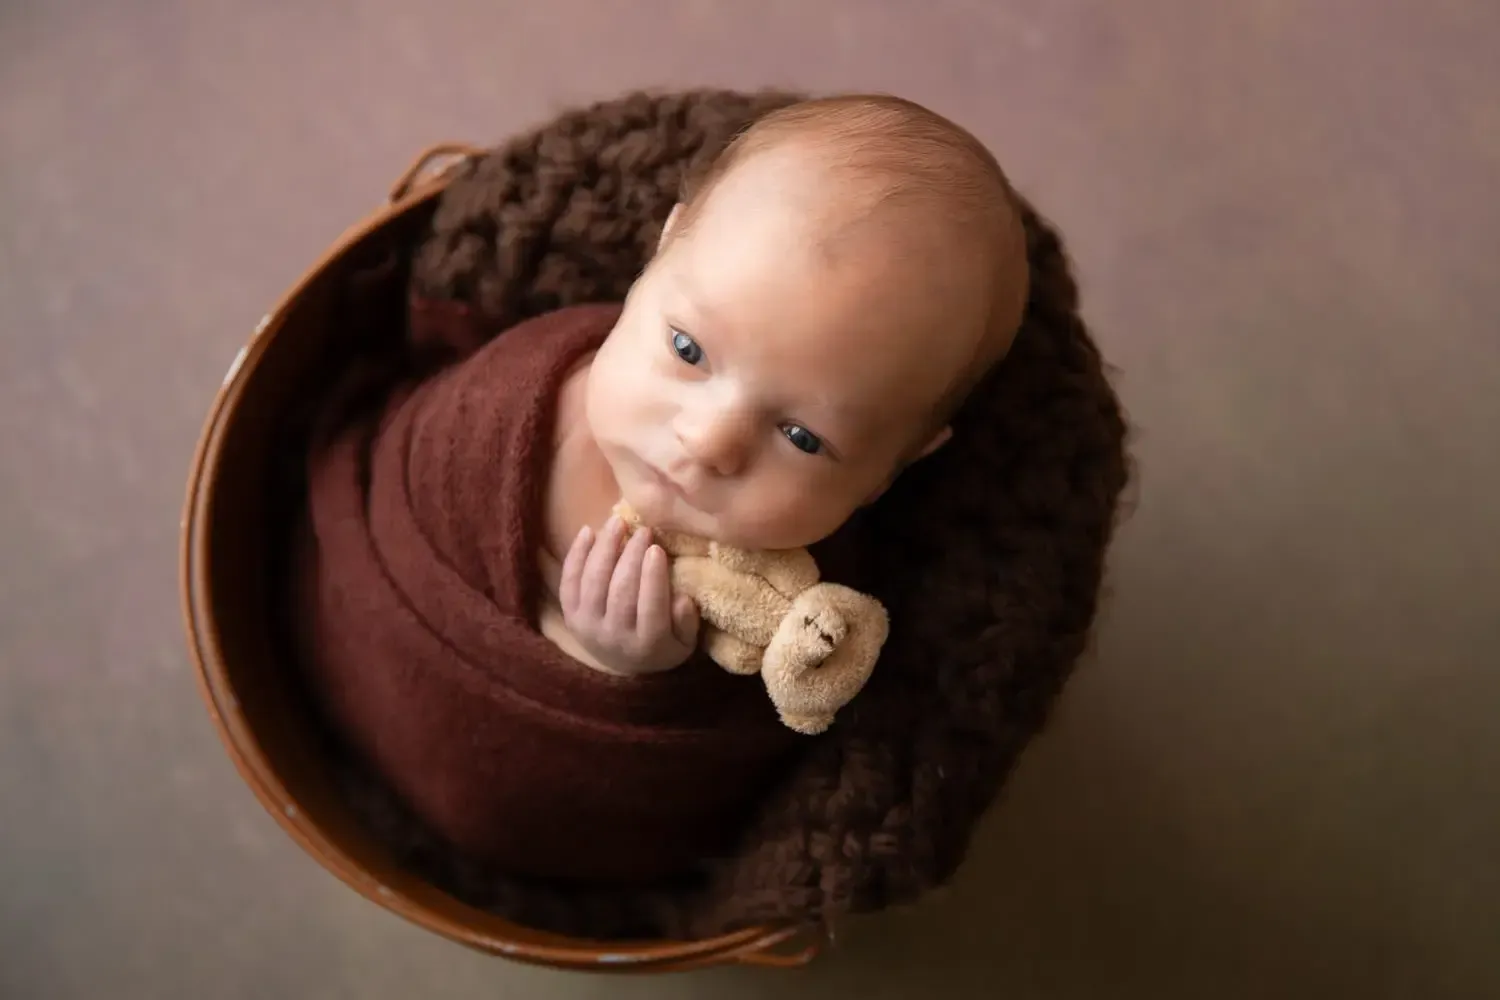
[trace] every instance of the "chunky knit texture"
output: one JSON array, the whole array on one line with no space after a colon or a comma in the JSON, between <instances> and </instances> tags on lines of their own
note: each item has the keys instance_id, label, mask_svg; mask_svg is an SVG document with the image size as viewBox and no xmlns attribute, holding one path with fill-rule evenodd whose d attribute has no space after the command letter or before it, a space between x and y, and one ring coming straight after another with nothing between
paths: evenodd
<instances>
[{"instance_id":1,"label":"chunky knit texture","mask_svg":"<svg viewBox=\"0 0 1500 1000\"><path fill-rule=\"evenodd\" d=\"M910 901L952 877L965 855L973 830L1086 647L1100 592L1104 561L1127 471L1123 415L1079 312L1077 289L1056 231L1023 201L1032 284L1022 327L1008 358L986 378L956 418L953 443L913 468L863 516L862 578L891 611L893 630L874 678L828 734L813 741L792 773L764 802L733 857L714 866L702 881L630 892L563 890L488 873L422 834L374 785L350 772L352 798L410 863L453 893L533 926L587 936L644 935L697 936L763 920L824 920ZM412 264L412 294L476 312L494 332L564 305L621 299L646 262L679 191L749 121L796 98L784 93L741 94L708 90L665 95L637 94L570 112L457 169Z\"/></svg>"}]
</instances>

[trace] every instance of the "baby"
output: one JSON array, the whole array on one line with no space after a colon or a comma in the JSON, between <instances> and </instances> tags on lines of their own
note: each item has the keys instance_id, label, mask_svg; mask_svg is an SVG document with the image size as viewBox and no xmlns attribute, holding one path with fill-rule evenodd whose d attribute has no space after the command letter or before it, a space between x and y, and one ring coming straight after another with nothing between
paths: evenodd
<instances>
[{"instance_id":1,"label":"baby","mask_svg":"<svg viewBox=\"0 0 1500 1000\"><path fill-rule=\"evenodd\" d=\"M1024 233L1007 183L995 161L969 133L919 106L889 97L846 97L800 103L763 117L736 139L671 213L654 257L621 305L575 307L536 318L490 338L461 330L450 338L469 356L391 395L373 416L323 430L309 453L308 529L301 547L295 613L310 690L336 731L428 827L465 854L515 876L603 884L657 883L731 850L758 803L812 742L781 725L762 688L695 656L698 620L691 601L671 593L668 560L647 529L630 536L609 512L623 497L648 525L756 550L810 546L835 580L819 549L909 466L945 444L952 414L981 376L1004 355L1018 326L1028 287ZM414 303L409 334L416 343L443 338L451 317L443 304Z\"/></svg>"},{"instance_id":2,"label":"baby","mask_svg":"<svg viewBox=\"0 0 1500 1000\"><path fill-rule=\"evenodd\" d=\"M603 670L629 675L671 669L694 650L698 622L691 601L669 593L667 556L646 531L629 538L616 518L597 527L621 495L652 525L751 549L804 548L824 539L885 490L902 468L939 448L950 434L946 419L976 379L1003 355L1018 324L1027 289L1024 237L1000 169L977 140L951 123L911 103L889 98L848 97L806 102L766 117L741 135L667 221L657 255L628 295L624 310L601 348L568 377L558 403L556 453L547 493L547 538L540 562L550 593L540 621L543 632L576 659Z\"/></svg>"}]
</instances>

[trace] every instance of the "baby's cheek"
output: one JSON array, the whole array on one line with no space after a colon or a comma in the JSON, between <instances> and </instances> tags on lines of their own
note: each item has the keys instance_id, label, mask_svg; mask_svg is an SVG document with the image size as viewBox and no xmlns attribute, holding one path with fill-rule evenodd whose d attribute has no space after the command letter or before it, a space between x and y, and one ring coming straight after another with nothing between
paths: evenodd
<instances>
[{"instance_id":1,"label":"baby's cheek","mask_svg":"<svg viewBox=\"0 0 1500 1000\"><path fill-rule=\"evenodd\" d=\"M637 413L642 406L641 379L638 372L632 371L627 364L610 365L604 381L604 389L609 401L609 411L613 419L625 419Z\"/></svg>"},{"instance_id":2,"label":"baby's cheek","mask_svg":"<svg viewBox=\"0 0 1500 1000\"><path fill-rule=\"evenodd\" d=\"M816 492L818 502L808 510L803 530L807 540L800 544L805 545L820 541L837 531L856 511L861 504L862 496L858 496L843 488L824 488Z\"/></svg>"},{"instance_id":3,"label":"baby's cheek","mask_svg":"<svg viewBox=\"0 0 1500 1000\"><path fill-rule=\"evenodd\" d=\"M737 509L740 532L753 540L752 548L793 548L809 545L834 530L843 519L831 514L826 497L796 484L775 491L771 496L742 493L737 499Z\"/></svg>"}]
</instances>

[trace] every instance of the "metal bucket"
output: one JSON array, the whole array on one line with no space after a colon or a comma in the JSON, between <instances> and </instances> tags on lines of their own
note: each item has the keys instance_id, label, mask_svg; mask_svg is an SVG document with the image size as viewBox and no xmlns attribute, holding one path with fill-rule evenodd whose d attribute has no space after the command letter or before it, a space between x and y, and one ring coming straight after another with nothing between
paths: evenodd
<instances>
[{"instance_id":1,"label":"metal bucket","mask_svg":"<svg viewBox=\"0 0 1500 1000\"><path fill-rule=\"evenodd\" d=\"M218 732L243 779L286 832L320 864L371 901L428 930L478 950L537 965L608 972L666 972L737 963L779 967L804 966L820 952L822 939L807 940L805 929L784 926L751 928L705 940L628 942L578 940L532 930L463 903L405 870L361 824L335 788L334 773L269 619L271 577L268 548L275 508L269 495L275 434L315 358L321 357L335 323L332 292L336 276L399 226L416 235L429 216L455 161L484 151L449 143L426 150L394 185L387 205L343 235L267 315L235 359L210 410L192 463L181 530L181 586L185 625L204 700Z\"/></svg>"}]
</instances>

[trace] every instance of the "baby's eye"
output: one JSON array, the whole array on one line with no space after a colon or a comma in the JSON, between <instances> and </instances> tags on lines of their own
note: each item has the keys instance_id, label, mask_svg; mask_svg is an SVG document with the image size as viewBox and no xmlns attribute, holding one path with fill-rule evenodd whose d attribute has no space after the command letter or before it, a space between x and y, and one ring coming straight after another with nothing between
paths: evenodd
<instances>
[{"instance_id":1,"label":"baby's eye","mask_svg":"<svg viewBox=\"0 0 1500 1000\"><path fill-rule=\"evenodd\" d=\"M804 452L811 455L819 454L823 449L823 443L816 435L800 426L792 424L782 428L782 432L795 447Z\"/></svg>"},{"instance_id":2,"label":"baby's eye","mask_svg":"<svg viewBox=\"0 0 1500 1000\"><path fill-rule=\"evenodd\" d=\"M701 347L690 335L678 330L673 330L671 343L674 352L682 360L690 365L696 366L701 363L704 357L704 353Z\"/></svg>"}]
</instances>

